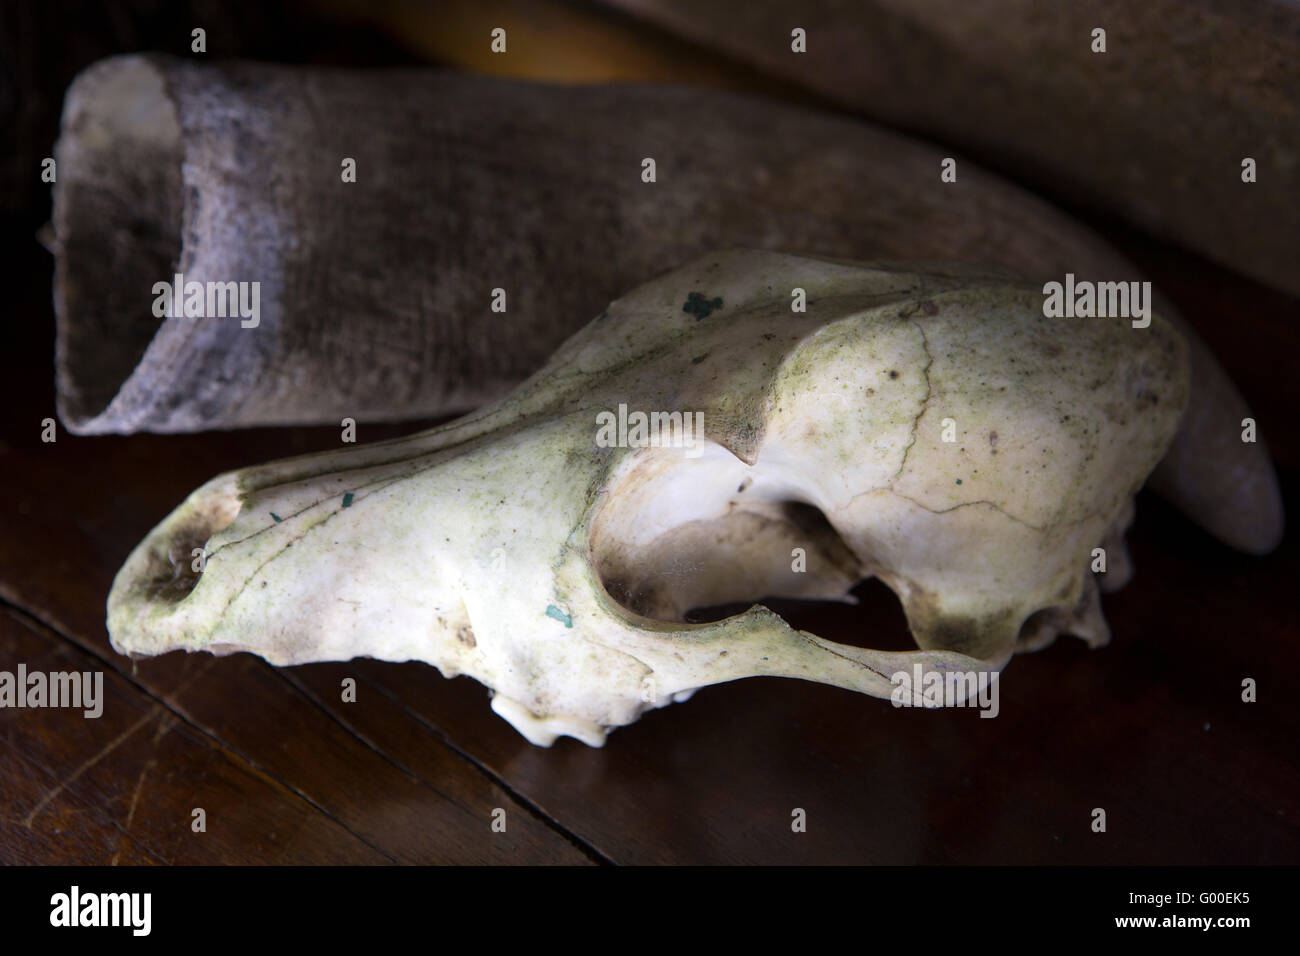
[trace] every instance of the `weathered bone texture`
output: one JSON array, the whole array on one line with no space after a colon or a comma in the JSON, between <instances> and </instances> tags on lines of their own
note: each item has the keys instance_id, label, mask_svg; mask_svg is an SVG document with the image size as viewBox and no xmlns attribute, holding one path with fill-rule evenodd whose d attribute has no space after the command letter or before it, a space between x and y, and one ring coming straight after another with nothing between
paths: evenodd
<instances>
[{"instance_id":1,"label":"weathered bone texture","mask_svg":"<svg viewBox=\"0 0 1300 956\"><path fill-rule=\"evenodd\" d=\"M1006 267L1033 278L1137 279L1135 269L1067 216L964 163L958 184L938 183L941 151L871 127L730 94L666 88L560 88L423 71L352 72L241 65L206 67L168 58L131 56L106 60L82 74L66 98L55 198L58 396L61 415L73 432L179 431L270 424L406 419L465 409L504 394L614 295L711 247L743 245L859 259L962 260ZM1184 327L1192 349L1196 433L1180 433L1175 451L1199 471L1170 473L1161 485L1187 512L1235 548L1270 550L1282 532L1280 495L1264 446L1234 442L1247 407L1206 348ZM152 286L177 272L194 281L259 281L261 325L247 330L235 319L155 319ZM342 157L358 160L358 182L341 182ZM658 182L641 182L642 158L656 158ZM489 311L496 287L507 290L507 313Z\"/></svg>"},{"instance_id":2,"label":"weathered bone texture","mask_svg":"<svg viewBox=\"0 0 1300 956\"><path fill-rule=\"evenodd\" d=\"M1104 209L1276 287L1300 295L1296 253L1300 239L1300 5L1272 0L980 0L753 0L739 16L731 0L603 0L688 39L801 85L874 119L953 144L1066 202ZM1258 161L1257 183L1241 182L1243 157ZM791 52L792 28L807 30L807 53ZM1092 53L1093 28L1107 30L1107 53Z\"/></svg>"},{"instance_id":3,"label":"weathered bone texture","mask_svg":"<svg viewBox=\"0 0 1300 956\"><path fill-rule=\"evenodd\" d=\"M800 677L889 698L897 671L998 672L1016 649L1042 646L1060 633L1076 633L1095 646L1109 639L1089 565L1096 545L1112 549L1117 586L1130 571L1120 542L1136 493L1173 438L1188 394L1189 366L1185 341L1162 317L1143 330L1122 319L1045 318L1039 289L961 268L902 271L759 252L710 255L629 293L561 347L543 369L500 403L407 439L296 458L225 474L199 489L136 548L115 580L108 606L111 643L122 654L153 655L176 649L257 653L276 665L362 657L429 662L447 675L468 674L494 690L493 708L532 741L546 746L563 733L600 746L608 731L707 685L754 675ZM769 595L845 599L857 579L875 574L899 596L919 651L898 653L836 645L794 628L762 606L712 624L685 623L686 609ZM631 412L686 413L671 432L638 433ZM619 448L603 444L600 415L618 410L632 428ZM807 313L791 311L791 288L807 291ZM206 549L206 569L193 573L193 549ZM806 570L791 562L796 548L806 551Z\"/></svg>"}]
</instances>

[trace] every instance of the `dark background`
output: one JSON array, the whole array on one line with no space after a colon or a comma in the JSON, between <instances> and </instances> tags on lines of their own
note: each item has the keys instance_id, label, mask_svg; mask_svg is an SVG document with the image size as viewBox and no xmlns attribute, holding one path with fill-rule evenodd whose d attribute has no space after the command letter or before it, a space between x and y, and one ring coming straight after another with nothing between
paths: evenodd
<instances>
[{"instance_id":1,"label":"dark background","mask_svg":"<svg viewBox=\"0 0 1300 956\"><path fill-rule=\"evenodd\" d=\"M475 69L451 37L475 22L471 3L379 5L386 15L363 18L351 3L17 3L0 7L0 126L4 126L3 265L6 291L0 357L0 669L105 670L105 715L89 722L77 712L0 710L0 863L411 862L1295 863L1300 857L1300 771L1297 767L1300 554L1291 535L1267 558L1243 557L1218 544L1147 492L1129 538L1137 573L1129 587L1103 600L1113 643L1094 653L1073 638L1013 661L1003 677L1000 718L981 721L975 711L896 711L887 702L797 680L753 679L711 688L614 733L603 751L564 738L548 751L532 746L489 710L486 689L469 679L444 680L431 667L360 661L276 670L257 658L175 654L133 664L109 648L103 606L114 573L139 539L192 489L221 470L337 445L337 428L288 428L191 435L78 438L61 429L56 444L41 443L41 421L54 413L52 259L35 238L49 214L49 186L39 182L40 159L52 153L63 91L77 71L103 55L151 48L185 55L192 25L206 27L209 56L366 66L437 62ZM1134 259L1202 334L1246 396L1277 461L1289 513L1297 514L1300 441L1295 415L1298 301L1054 196ZM589 4L550 4L523 8L535 27L569 31L572 19L642 38L647 78L722 85L813 104L816 98ZM782 606L796 624L836 641L893 646L906 635L900 607L884 588L864 586L859 608ZM410 425L360 429L365 441L410 433ZM358 704L337 702L343 677L358 679ZM1241 680L1258 681L1258 703L1241 703ZM490 831L493 809L507 810L507 833ZM192 808L206 810L207 832L190 831ZM1107 810L1107 833L1090 830L1095 807ZM791 832L793 809L807 811L807 833Z\"/></svg>"}]
</instances>

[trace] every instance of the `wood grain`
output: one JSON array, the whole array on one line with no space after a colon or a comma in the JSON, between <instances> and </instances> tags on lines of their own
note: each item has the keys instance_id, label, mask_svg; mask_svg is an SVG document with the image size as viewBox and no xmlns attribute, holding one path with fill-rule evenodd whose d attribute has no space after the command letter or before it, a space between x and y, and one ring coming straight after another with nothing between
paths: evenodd
<instances>
[{"instance_id":1,"label":"wood grain","mask_svg":"<svg viewBox=\"0 0 1300 956\"><path fill-rule=\"evenodd\" d=\"M3 777L0 781L0 861L7 863L142 864L193 863L385 863L391 859L285 785L182 718L176 711L174 697L159 699L112 670L106 671L103 716L89 721L80 712L0 710L4 744ZM7 607L0 615L0 659L8 669L21 660L31 669L58 671L105 670L105 663L18 611ZM175 691L182 691L208 676L214 661L189 660ZM192 830L196 806L206 811L205 832Z\"/></svg>"}]
</instances>

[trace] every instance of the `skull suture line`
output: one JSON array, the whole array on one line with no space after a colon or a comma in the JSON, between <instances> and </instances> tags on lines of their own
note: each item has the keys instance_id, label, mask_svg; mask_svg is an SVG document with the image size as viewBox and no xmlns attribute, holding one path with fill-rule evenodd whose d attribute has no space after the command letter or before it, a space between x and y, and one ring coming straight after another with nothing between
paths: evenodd
<instances>
[{"instance_id":1,"label":"skull suture line","mask_svg":"<svg viewBox=\"0 0 1300 956\"><path fill-rule=\"evenodd\" d=\"M1037 648L1068 631L1099 645L1108 639L1094 582L1121 585L1129 572L1122 542L1135 494L1174 436L1188 392L1186 344L1164 319L1135 330L1126 319L1047 319L1038 288L956 267L905 271L759 252L729 252L707 257L633 291L566 343L543 369L505 399L457 421L401 440L285 460L220 475L196 491L137 547L115 580L108 607L112 643L119 652L151 656L175 649L257 653L277 666L358 657L429 662L447 675L468 674L493 689L492 707L535 744L549 745L561 733L599 747L609 730L707 685L755 675L800 677L888 698L897 671L997 672L1016 650ZM888 652L838 645L798 630L761 605L712 624L685 623L688 609L768 595L840 600L864 576L877 575L901 600L918 651ZM703 436L696 448L599 443L600 419L620 407L703 415ZM1107 548L1109 571L1095 578L1088 565L1098 544ZM806 291L807 311L791 311L795 288ZM192 572L191 553L206 552L202 573ZM803 574L790 557L797 547L807 555Z\"/></svg>"}]
</instances>

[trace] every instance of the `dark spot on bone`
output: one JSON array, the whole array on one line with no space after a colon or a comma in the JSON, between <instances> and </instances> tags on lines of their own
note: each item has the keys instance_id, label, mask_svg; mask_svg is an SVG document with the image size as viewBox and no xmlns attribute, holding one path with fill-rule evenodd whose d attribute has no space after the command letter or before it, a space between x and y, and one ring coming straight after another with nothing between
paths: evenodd
<instances>
[{"instance_id":1,"label":"dark spot on bone","mask_svg":"<svg viewBox=\"0 0 1300 956\"><path fill-rule=\"evenodd\" d=\"M694 316L699 320L704 319L716 310L720 310L723 306L723 301L721 297L716 297L711 300L707 299L701 292L690 292L683 307L683 311Z\"/></svg>"}]
</instances>

